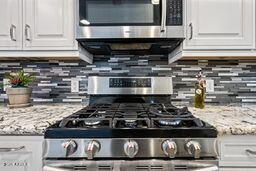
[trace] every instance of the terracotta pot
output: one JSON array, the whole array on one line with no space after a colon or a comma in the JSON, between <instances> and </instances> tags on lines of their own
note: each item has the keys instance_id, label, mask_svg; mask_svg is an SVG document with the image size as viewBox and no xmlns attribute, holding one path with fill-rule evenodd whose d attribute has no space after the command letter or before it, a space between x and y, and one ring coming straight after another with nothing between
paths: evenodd
<instances>
[{"instance_id":1,"label":"terracotta pot","mask_svg":"<svg viewBox=\"0 0 256 171\"><path fill-rule=\"evenodd\" d=\"M15 105L26 104L30 103L30 99L32 91L31 88L8 88L7 87L6 92L8 96L10 106L11 105Z\"/></svg>"}]
</instances>

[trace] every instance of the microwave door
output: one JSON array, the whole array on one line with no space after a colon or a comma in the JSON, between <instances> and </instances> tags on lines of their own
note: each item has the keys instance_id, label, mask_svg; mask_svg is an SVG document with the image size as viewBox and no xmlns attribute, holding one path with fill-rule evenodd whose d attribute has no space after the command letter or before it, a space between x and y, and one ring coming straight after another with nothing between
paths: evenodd
<instances>
[{"instance_id":1,"label":"microwave door","mask_svg":"<svg viewBox=\"0 0 256 171\"><path fill-rule=\"evenodd\" d=\"M79 9L78 11L76 23L77 23L77 39L85 39L96 38L100 39L107 38L166 38L166 0L78 0L77 7Z\"/></svg>"}]
</instances>

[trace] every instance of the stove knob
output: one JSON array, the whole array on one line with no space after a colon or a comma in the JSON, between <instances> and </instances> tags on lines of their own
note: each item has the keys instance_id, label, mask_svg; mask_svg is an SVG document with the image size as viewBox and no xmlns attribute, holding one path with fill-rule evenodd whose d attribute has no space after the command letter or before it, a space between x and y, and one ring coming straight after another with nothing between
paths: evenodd
<instances>
[{"instance_id":1,"label":"stove knob","mask_svg":"<svg viewBox=\"0 0 256 171\"><path fill-rule=\"evenodd\" d=\"M94 140L93 140L89 142L86 149L87 157L89 160L92 160L97 152L99 152L100 148L100 143L98 141Z\"/></svg>"},{"instance_id":2,"label":"stove knob","mask_svg":"<svg viewBox=\"0 0 256 171\"><path fill-rule=\"evenodd\" d=\"M189 141L188 141L185 146L185 147L189 154L194 156L195 160L196 159L200 158L201 149L201 145L196 141L191 141L193 140Z\"/></svg>"},{"instance_id":3,"label":"stove knob","mask_svg":"<svg viewBox=\"0 0 256 171\"><path fill-rule=\"evenodd\" d=\"M175 156L177 152L177 147L176 143L172 140L165 140L162 144L162 149L165 154L166 155L170 158L175 158Z\"/></svg>"},{"instance_id":4,"label":"stove knob","mask_svg":"<svg viewBox=\"0 0 256 171\"><path fill-rule=\"evenodd\" d=\"M64 143L63 141L62 146L65 150L66 151L65 156L67 157L71 155L76 152L77 148L77 144L74 140L70 140L65 142Z\"/></svg>"},{"instance_id":5,"label":"stove knob","mask_svg":"<svg viewBox=\"0 0 256 171\"><path fill-rule=\"evenodd\" d=\"M133 158L138 152L139 148L137 142L133 140L128 140L124 145L124 151L126 155L130 158Z\"/></svg>"}]
</instances>

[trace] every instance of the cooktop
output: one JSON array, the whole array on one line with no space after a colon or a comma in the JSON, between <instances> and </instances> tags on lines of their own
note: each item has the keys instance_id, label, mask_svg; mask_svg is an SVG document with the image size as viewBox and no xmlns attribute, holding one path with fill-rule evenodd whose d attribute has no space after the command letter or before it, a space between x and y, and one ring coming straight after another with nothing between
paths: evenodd
<instances>
[{"instance_id":1,"label":"cooktop","mask_svg":"<svg viewBox=\"0 0 256 171\"><path fill-rule=\"evenodd\" d=\"M113 104L104 103L102 104L91 104L58 122L50 127L46 130L45 137L50 138L88 138L92 137L103 138L131 138L140 137L138 138L149 137L153 138L156 137L197 137L217 137L217 132L215 128L207 123L193 116L187 107L178 108L169 103L166 104L162 103L111 103Z\"/></svg>"}]
</instances>

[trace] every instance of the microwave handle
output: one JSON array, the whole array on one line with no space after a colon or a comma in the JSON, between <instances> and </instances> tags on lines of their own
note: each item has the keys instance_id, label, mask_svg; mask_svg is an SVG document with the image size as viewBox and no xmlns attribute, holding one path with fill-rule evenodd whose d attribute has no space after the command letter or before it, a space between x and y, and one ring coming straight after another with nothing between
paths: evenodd
<instances>
[{"instance_id":1,"label":"microwave handle","mask_svg":"<svg viewBox=\"0 0 256 171\"><path fill-rule=\"evenodd\" d=\"M161 2L162 6L161 4L162 11L161 26L160 30L161 32L165 32L166 28L166 24L167 10L167 1L166 0L162 0L162 4Z\"/></svg>"}]
</instances>

